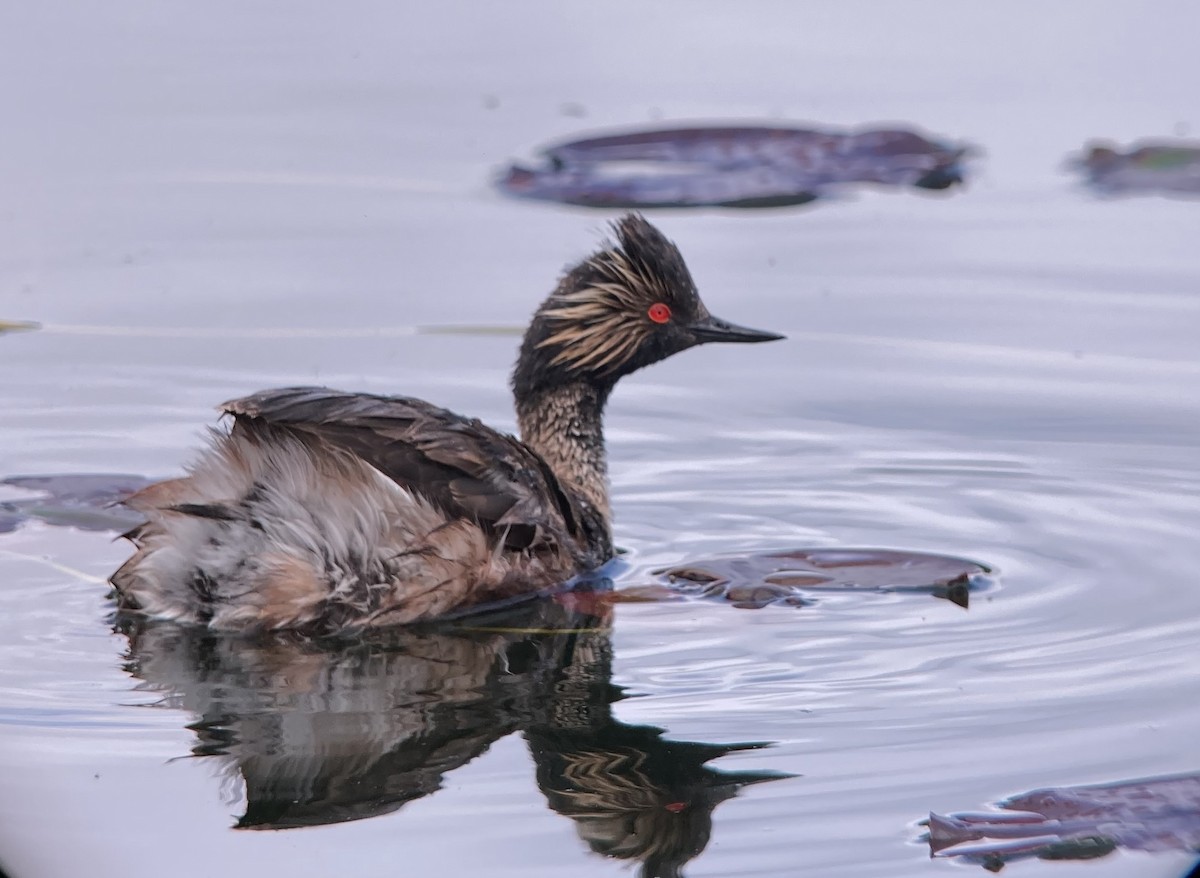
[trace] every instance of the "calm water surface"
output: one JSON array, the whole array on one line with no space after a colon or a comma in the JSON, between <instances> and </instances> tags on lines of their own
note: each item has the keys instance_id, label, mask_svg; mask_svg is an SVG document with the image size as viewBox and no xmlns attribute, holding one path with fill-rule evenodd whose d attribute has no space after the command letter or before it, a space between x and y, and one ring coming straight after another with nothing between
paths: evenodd
<instances>
[{"instance_id":1,"label":"calm water surface","mask_svg":"<svg viewBox=\"0 0 1200 878\"><path fill-rule=\"evenodd\" d=\"M984 146L972 184L946 197L878 191L801 211L660 213L653 218L680 244L714 313L790 336L774 346L692 351L621 384L609 413L617 540L629 552L612 571L618 589L648 582L651 569L704 555L808 546L872 546L959 554L997 567L998 581L966 610L921 594L822 595L814 607L741 610L717 603L548 603L509 617L339 647L215 640L165 625L114 630L102 580L128 553L110 534L33 524L0 536L0 862L13 878L90 875L628 874L631 862L694 875L938 876L965 867L929 859L916 822L930 811L975 810L1024 789L1199 771L1200 510L1199 205L1161 199L1101 201L1073 187L1059 165L1087 139L1194 132L1194 8L1186 4L1015 4L1001 12L927 1L885 12L874 4L728 6L466 7L403 12L392 4L264 9L134 3L13 7L0 34L0 90L8 124L0 155L0 318L42 320L45 330L0 338L0 474L86 472L177 473L221 400L278 383L313 383L419 395L512 429L506 381L515 335L408 334L414 324L521 326L564 264L591 251L606 215L502 200L487 185L497 167L534 144L586 128L663 119L787 118L843 125L894 119ZM1188 855L1117 852L1093 863L1026 861L1008 867L1027 876L1183 875Z\"/></svg>"}]
</instances>

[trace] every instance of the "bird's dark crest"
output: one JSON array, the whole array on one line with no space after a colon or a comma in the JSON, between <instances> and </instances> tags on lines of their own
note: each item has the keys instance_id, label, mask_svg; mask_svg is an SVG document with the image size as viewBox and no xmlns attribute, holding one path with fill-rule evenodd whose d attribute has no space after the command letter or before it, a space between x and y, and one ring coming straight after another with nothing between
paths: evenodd
<instances>
[{"instance_id":1,"label":"bird's dark crest","mask_svg":"<svg viewBox=\"0 0 1200 878\"><path fill-rule=\"evenodd\" d=\"M696 287L682 255L676 245L640 214L631 212L612 224L619 247L600 252L597 256L613 255L628 269L639 282L637 286L647 294L656 294L669 305L684 305L697 298Z\"/></svg>"},{"instance_id":2,"label":"bird's dark crest","mask_svg":"<svg viewBox=\"0 0 1200 878\"><path fill-rule=\"evenodd\" d=\"M599 381L609 381L687 346L676 343L654 345L654 340L669 330L650 317L647 310L658 302L666 306L674 324L679 325L708 316L685 262L677 247L640 214L628 214L612 224L616 239L567 272L552 295L540 307L524 344L513 386L536 384L550 373L584 375ZM525 366L535 366L542 374L534 377Z\"/></svg>"},{"instance_id":3,"label":"bird's dark crest","mask_svg":"<svg viewBox=\"0 0 1200 878\"><path fill-rule=\"evenodd\" d=\"M630 212L611 225L615 238L567 274L553 296L543 306L543 312L548 312L553 300L591 289L619 288L623 295L619 301L634 311L640 312L655 302L661 301L674 309L681 308L689 312L699 302L696 287L682 255L676 245L640 214Z\"/></svg>"}]
</instances>

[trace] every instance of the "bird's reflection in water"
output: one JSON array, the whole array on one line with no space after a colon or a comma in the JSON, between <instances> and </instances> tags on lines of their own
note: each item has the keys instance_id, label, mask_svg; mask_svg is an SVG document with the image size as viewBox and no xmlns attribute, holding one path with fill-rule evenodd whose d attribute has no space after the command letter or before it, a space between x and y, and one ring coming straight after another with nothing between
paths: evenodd
<instances>
[{"instance_id":1,"label":"bird's reflection in water","mask_svg":"<svg viewBox=\"0 0 1200 878\"><path fill-rule=\"evenodd\" d=\"M319 642L286 637L237 637L138 619L119 620L130 642L127 670L164 696L160 704L195 714L193 755L222 759L231 778L241 777L246 809L235 825L244 829L278 829L334 823L382 815L439 789L444 775L486 751L496 739L523 731L534 759L538 784L552 809L574 820L578 834L596 853L641 862L643 876L673 876L708 844L713 809L746 785L787 776L772 772L723 772L705 764L721 755L763 744L710 744L664 740L661 728L625 725L614 718L611 705L623 695L611 681L610 607L585 600L592 612L581 611L576 594L562 600L544 599L501 613L373 636L368 640Z\"/></svg>"}]
</instances>

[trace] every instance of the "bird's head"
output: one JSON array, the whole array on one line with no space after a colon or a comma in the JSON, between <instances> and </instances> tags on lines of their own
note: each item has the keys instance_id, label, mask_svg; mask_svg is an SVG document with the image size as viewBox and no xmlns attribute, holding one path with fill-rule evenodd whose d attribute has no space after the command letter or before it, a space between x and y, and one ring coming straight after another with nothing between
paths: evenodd
<instances>
[{"instance_id":1,"label":"bird's head","mask_svg":"<svg viewBox=\"0 0 1200 878\"><path fill-rule=\"evenodd\" d=\"M628 214L613 224L615 240L565 273L554 292L542 303L525 335L512 383L518 397L582 381L607 390L621 377L687 349L708 342L760 342L781 339L781 335L737 326L711 315L701 299L679 249L641 215Z\"/></svg>"}]
</instances>

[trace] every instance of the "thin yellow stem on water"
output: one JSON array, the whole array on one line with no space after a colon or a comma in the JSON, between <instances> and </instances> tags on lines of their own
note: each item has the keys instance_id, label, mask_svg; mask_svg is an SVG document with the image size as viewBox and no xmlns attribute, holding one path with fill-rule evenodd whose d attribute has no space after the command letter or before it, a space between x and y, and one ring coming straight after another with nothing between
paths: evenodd
<instances>
[{"instance_id":1,"label":"thin yellow stem on water","mask_svg":"<svg viewBox=\"0 0 1200 878\"><path fill-rule=\"evenodd\" d=\"M0 320L0 334L7 332L19 332L34 331L42 328L42 324L34 321L8 320Z\"/></svg>"},{"instance_id":2,"label":"thin yellow stem on water","mask_svg":"<svg viewBox=\"0 0 1200 878\"><path fill-rule=\"evenodd\" d=\"M284 327L229 328L217 327L162 326L128 326L93 324L38 324L0 321L0 331L39 329L49 334L141 338L250 339L276 339L393 338L417 335L487 335L520 336L524 327L504 325L443 325L330 328Z\"/></svg>"}]
</instances>

